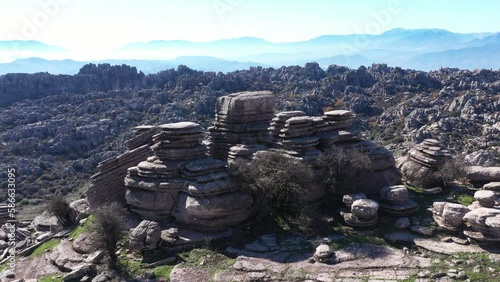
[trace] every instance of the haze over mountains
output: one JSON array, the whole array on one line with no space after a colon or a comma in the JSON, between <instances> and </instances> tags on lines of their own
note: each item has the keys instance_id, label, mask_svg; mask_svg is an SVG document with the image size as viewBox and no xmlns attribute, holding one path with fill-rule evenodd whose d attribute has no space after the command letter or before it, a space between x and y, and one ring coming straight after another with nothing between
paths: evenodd
<instances>
[{"instance_id":1,"label":"haze over mountains","mask_svg":"<svg viewBox=\"0 0 500 282\"><path fill-rule=\"evenodd\" d=\"M176 40L161 40L131 43L114 50L103 50L102 54L95 54L92 60L77 60L78 55L73 51L35 41L0 41L0 61L0 74L47 72L55 74L76 74L82 66L90 62L97 63L124 64L134 66L145 73L155 73L162 70L172 68L182 64L198 70L228 72L253 66L278 67L285 65L303 65L308 62L318 62L323 69L332 64L342 65L354 68L375 63L385 63L392 66L428 71L445 67L453 67L467 69L500 69L500 33L455 33L440 29L394 29L378 35L353 34L349 35L325 35L310 40L298 42L276 43L257 38L249 37L226 39L209 42L195 42Z\"/></svg>"}]
</instances>

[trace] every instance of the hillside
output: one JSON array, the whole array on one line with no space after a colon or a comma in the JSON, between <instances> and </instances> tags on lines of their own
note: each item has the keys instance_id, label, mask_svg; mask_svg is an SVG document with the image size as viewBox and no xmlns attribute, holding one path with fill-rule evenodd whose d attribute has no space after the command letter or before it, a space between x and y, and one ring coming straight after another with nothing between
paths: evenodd
<instances>
[{"instance_id":1,"label":"hillside","mask_svg":"<svg viewBox=\"0 0 500 282\"><path fill-rule=\"evenodd\" d=\"M498 164L500 135L499 112L500 72L487 70L473 71L454 69L443 69L429 73L390 67L380 64L354 69L332 65L325 71L316 63L308 63L304 67L292 66L277 69L257 67L225 74L221 73L197 71L183 66L154 74L146 75L129 66L85 65L77 75L23 74L11 74L0 77L0 103L3 107L0 114L1 177L8 167L15 167L19 170L18 185L18 197L22 204L36 203L56 193L66 194L84 185L99 162L124 152L124 141L132 136L132 127L142 124L157 124L191 119L206 127L213 118L216 98L230 93L249 90L270 90L279 97L278 110L301 110L310 115L320 115L327 109L351 109L357 116L355 127L363 131L368 138L385 145L397 154L404 154L409 145L431 137L440 140L457 153L470 154L474 164Z\"/></svg>"}]
</instances>

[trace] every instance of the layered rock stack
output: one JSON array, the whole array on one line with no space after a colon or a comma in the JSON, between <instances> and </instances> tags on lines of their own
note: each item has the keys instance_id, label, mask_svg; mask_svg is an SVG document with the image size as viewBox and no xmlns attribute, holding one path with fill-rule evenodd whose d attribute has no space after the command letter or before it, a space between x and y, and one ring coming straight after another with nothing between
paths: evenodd
<instances>
[{"instance_id":1,"label":"layered rock stack","mask_svg":"<svg viewBox=\"0 0 500 282\"><path fill-rule=\"evenodd\" d=\"M137 166L130 167L124 184L127 186L126 199L131 209L139 214L145 219L156 220L168 219L176 201L178 192L183 189L188 184L187 180L180 178L180 170L187 161L205 157L205 148L200 144L203 138L203 130L198 124L190 122L182 122L178 123L166 124L158 126L160 132L153 136L154 145L151 148L155 156L149 158L145 161L140 162Z\"/></svg>"},{"instance_id":2,"label":"layered rock stack","mask_svg":"<svg viewBox=\"0 0 500 282\"><path fill-rule=\"evenodd\" d=\"M439 141L432 139L426 139L420 144L416 145L409 151L408 156L402 158L398 160L398 166L399 168L410 184L415 183L422 183L423 187L421 188L429 188L441 185L442 181L433 174L445 163L445 162L451 158L450 152L442 147Z\"/></svg>"},{"instance_id":3,"label":"layered rock stack","mask_svg":"<svg viewBox=\"0 0 500 282\"><path fill-rule=\"evenodd\" d=\"M470 209L462 204L443 202L434 202L432 209L433 218L434 220L440 228L450 231L456 231L460 230L464 227L464 223L463 219L464 215L470 211Z\"/></svg>"},{"instance_id":4,"label":"layered rock stack","mask_svg":"<svg viewBox=\"0 0 500 282\"><path fill-rule=\"evenodd\" d=\"M98 164L97 168L99 172L91 177L91 185L86 193L89 204L92 209L99 207L104 204L112 202L126 203L125 196L126 187L123 182L129 168L136 165L141 161L153 155L150 146L153 143L151 138L157 128L150 126L142 127L136 128L136 136L127 144L129 149L124 153L118 156L106 160Z\"/></svg>"},{"instance_id":5,"label":"layered rock stack","mask_svg":"<svg viewBox=\"0 0 500 282\"><path fill-rule=\"evenodd\" d=\"M464 215L463 219L471 227L464 229L464 234L468 237L480 241L493 241L500 242L500 209L494 208L486 208L482 207L473 210Z\"/></svg>"},{"instance_id":6,"label":"layered rock stack","mask_svg":"<svg viewBox=\"0 0 500 282\"><path fill-rule=\"evenodd\" d=\"M286 112L281 112L275 115L270 124L270 127L268 128L271 138L268 142L273 143L280 139L280 134L282 134L281 129L282 131L285 127L286 122L289 118L305 116L305 112L301 111L284 111Z\"/></svg>"},{"instance_id":7,"label":"layered rock stack","mask_svg":"<svg viewBox=\"0 0 500 282\"><path fill-rule=\"evenodd\" d=\"M254 145L250 145L238 144L238 145L231 147L228 154L228 160L227 160L229 167L230 167L235 164L236 160L244 160L248 162L250 162L256 152L266 149L265 145L256 144Z\"/></svg>"},{"instance_id":8,"label":"layered rock stack","mask_svg":"<svg viewBox=\"0 0 500 282\"><path fill-rule=\"evenodd\" d=\"M230 148L238 144L248 144L265 143L269 124L274 115L275 97L270 91L260 91L258 92L242 92L231 94L227 96L220 97L217 102L215 120L212 127L209 128L209 135L206 144L212 157L226 161Z\"/></svg>"},{"instance_id":9,"label":"layered rock stack","mask_svg":"<svg viewBox=\"0 0 500 282\"><path fill-rule=\"evenodd\" d=\"M231 181L225 162L211 158L205 158L189 162L185 165L181 173L183 177L190 180L188 188L180 192L178 197L176 206L172 213L178 223L193 227L200 230L223 230L247 220L252 215L254 204L253 197L248 194L240 192L240 187Z\"/></svg>"},{"instance_id":10,"label":"layered rock stack","mask_svg":"<svg viewBox=\"0 0 500 282\"><path fill-rule=\"evenodd\" d=\"M350 208L350 212L341 212L345 222L350 226L355 227L371 227L377 224L378 218L378 213L379 205L376 201L369 199L362 193L356 193L358 194L348 195L344 196L343 200L347 207Z\"/></svg>"},{"instance_id":11,"label":"layered rock stack","mask_svg":"<svg viewBox=\"0 0 500 282\"><path fill-rule=\"evenodd\" d=\"M291 155L307 161L316 159L321 153L316 147L319 143L319 138L313 135L313 118L308 116L295 116L297 117L292 117L286 120L284 126L280 131L279 137L274 144L277 148L286 150Z\"/></svg>"},{"instance_id":12,"label":"layered rock stack","mask_svg":"<svg viewBox=\"0 0 500 282\"><path fill-rule=\"evenodd\" d=\"M387 186L382 188L380 192L380 206L383 211L389 214L399 216L403 216L408 215L413 213L419 209L419 207L417 203L409 199L409 195L407 187L403 185L396 185L392 186Z\"/></svg>"},{"instance_id":13,"label":"layered rock stack","mask_svg":"<svg viewBox=\"0 0 500 282\"><path fill-rule=\"evenodd\" d=\"M125 182L127 188L126 199L131 209L141 215L143 219L161 221L174 219L177 223L189 226L194 229L215 231L225 229L248 219L253 211L253 199L250 195L239 192L239 187L234 185L230 178L225 162L207 157L205 147L201 144L203 137L203 130L198 124L190 122L180 122L158 126L159 132L153 136L154 145L150 147L155 155L129 169Z\"/></svg>"}]
</instances>

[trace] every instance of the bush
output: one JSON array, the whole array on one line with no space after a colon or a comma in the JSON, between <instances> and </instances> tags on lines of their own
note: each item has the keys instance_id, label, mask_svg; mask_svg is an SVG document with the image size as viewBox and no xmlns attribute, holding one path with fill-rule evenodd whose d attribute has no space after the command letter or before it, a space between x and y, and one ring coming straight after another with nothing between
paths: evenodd
<instances>
[{"instance_id":1,"label":"bush","mask_svg":"<svg viewBox=\"0 0 500 282\"><path fill-rule=\"evenodd\" d=\"M312 181L313 173L309 166L290 157L276 152L268 152L260 155L249 164L239 166L239 170L243 187L249 189L259 196L262 204L261 212L266 215L270 215L276 218L281 218L287 221L299 218L306 205L303 194L307 193L307 184Z\"/></svg>"},{"instance_id":2,"label":"bush","mask_svg":"<svg viewBox=\"0 0 500 282\"><path fill-rule=\"evenodd\" d=\"M117 244L123 237L128 230L128 225L125 216L126 210L117 203L115 202L96 209L93 213L93 220L90 228L92 232L95 232L94 243L93 242L95 248L105 250L108 254L110 258L110 267L116 267L117 259L116 253L117 249Z\"/></svg>"},{"instance_id":3,"label":"bush","mask_svg":"<svg viewBox=\"0 0 500 282\"><path fill-rule=\"evenodd\" d=\"M368 155L357 150L335 147L323 153L318 159L320 164L323 168L323 183L330 189L333 194L338 195L351 194L356 186L360 178L359 176L372 170L372 162Z\"/></svg>"},{"instance_id":4,"label":"bush","mask_svg":"<svg viewBox=\"0 0 500 282\"><path fill-rule=\"evenodd\" d=\"M436 178L440 179L444 186L447 186L451 182L456 180L461 181L465 181L466 179L465 161L461 158L452 158L444 163L435 174Z\"/></svg>"},{"instance_id":5,"label":"bush","mask_svg":"<svg viewBox=\"0 0 500 282\"><path fill-rule=\"evenodd\" d=\"M59 218L60 222L64 225L62 226L68 226L74 223L74 212L67 201L61 196L56 196L50 200L47 207L48 212L53 215Z\"/></svg>"}]
</instances>

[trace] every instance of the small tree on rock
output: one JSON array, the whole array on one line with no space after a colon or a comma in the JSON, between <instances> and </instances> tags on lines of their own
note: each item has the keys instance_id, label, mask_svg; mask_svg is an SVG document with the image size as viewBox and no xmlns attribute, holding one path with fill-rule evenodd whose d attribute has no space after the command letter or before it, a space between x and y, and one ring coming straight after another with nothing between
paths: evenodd
<instances>
[{"instance_id":1,"label":"small tree on rock","mask_svg":"<svg viewBox=\"0 0 500 282\"><path fill-rule=\"evenodd\" d=\"M68 226L74 223L75 215L73 210L63 196L57 196L53 198L52 198L47 205L47 209L50 214L55 216L59 219L60 223L64 226Z\"/></svg>"},{"instance_id":2,"label":"small tree on rock","mask_svg":"<svg viewBox=\"0 0 500 282\"><path fill-rule=\"evenodd\" d=\"M125 216L126 212L124 208L115 202L103 206L97 209L93 212L94 219L92 223L91 228L95 235L94 240L94 247L97 249L101 249L106 251L110 258L110 267L115 267L117 262L117 243L121 240L128 230L128 225Z\"/></svg>"}]
</instances>

